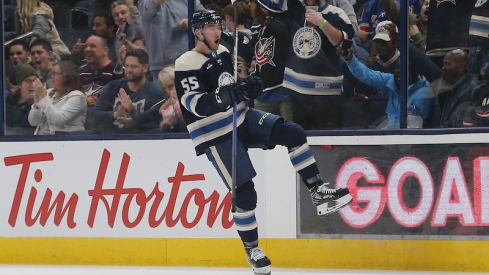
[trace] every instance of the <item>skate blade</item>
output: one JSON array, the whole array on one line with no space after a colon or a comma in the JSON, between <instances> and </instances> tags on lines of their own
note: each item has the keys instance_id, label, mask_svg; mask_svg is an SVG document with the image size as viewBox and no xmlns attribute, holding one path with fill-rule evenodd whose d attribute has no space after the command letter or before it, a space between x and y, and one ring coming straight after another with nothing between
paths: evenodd
<instances>
[{"instance_id":1,"label":"skate blade","mask_svg":"<svg viewBox=\"0 0 489 275\"><path fill-rule=\"evenodd\" d=\"M335 201L336 203L334 206L328 207L328 203L325 203L317 206L317 215L323 217L338 211L339 210L344 207L351 203L353 201L353 197L349 194L348 194L344 196Z\"/></svg>"},{"instance_id":2,"label":"skate blade","mask_svg":"<svg viewBox=\"0 0 489 275\"><path fill-rule=\"evenodd\" d=\"M255 274L256 275L271 275L271 270L270 266L267 266L258 268L253 267L253 271Z\"/></svg>"}]
</instances>

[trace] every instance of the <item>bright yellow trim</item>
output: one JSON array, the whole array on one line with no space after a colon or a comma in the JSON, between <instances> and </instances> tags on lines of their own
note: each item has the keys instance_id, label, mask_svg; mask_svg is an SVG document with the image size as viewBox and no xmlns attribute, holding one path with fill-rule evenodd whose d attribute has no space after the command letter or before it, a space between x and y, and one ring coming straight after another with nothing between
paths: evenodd
<instances>
[{"instance_id":1,"label":"bright yellow trim","mask_svg":"<svg viewBox=\"0 0 489 275\"><path fill-rule=\"evenodd\" d=\"M261 239L260 245L271 259L274 267L307 268L397 270L412 270L489 272L489 262L486 257L489 253L489 241L381 240L270 239ZM163 239L129 238L118 239L106 238L0 238L0 264L44 264L67 265L134 265L157 266L216 266L238 267L247 266L244 251L239 239Z\"/></svg>"}]
</instances>

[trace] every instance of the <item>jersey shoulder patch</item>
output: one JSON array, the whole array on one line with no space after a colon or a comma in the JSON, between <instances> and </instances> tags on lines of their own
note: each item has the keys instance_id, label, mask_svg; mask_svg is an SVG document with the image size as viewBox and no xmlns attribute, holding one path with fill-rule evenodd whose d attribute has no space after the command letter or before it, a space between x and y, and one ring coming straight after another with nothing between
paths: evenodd
<instances>
[{"instance_id":1,"label":"jersey shoulder patch","mask_svg":"<svg viewBox=\"0 0 489 275\"><path fill-rule=\"evenodd\" d=\"M198 52L194 51L187 51L187 52L183 54L178 58L176 59L175 64L175 70L178 71L183 71L196 70L200 69L209 58L202 54ZM224 52L229 52L225 46L219 45L219 47L217 51L217 54L221 54Z\"/></svg>"},{"instance_id":2,"label":"jersey shoulder patch","mask_svg":"<svg viewBox=\"0 0 489 275\"><path fill-rule=\"evenodd\" d=\"M194 51L187 51L187 52L183 54L178 58L176 59L175 64L175 70L178 71L182 71L197 70L201 68L204 63L208 60L208 57L198 52Z\"/></svg>"},{"instance_id":3,"label":"jersey shoulder patch","mask_svg":"<svg viewBox=\"0 0 489 275\"><path fill-rule=\"evenodd\" d=\"M221 54L223 52L229 52L229 51L225 46L221 45L219 45L219 47L217 51L218 54Z\"/></svg>"}]
</instances>

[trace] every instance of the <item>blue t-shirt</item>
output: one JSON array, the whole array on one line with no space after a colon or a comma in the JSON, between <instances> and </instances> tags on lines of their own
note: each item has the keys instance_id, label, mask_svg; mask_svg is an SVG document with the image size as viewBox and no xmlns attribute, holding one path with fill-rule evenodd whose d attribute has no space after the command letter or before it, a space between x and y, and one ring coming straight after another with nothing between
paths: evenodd
<instances>
[{"instance_id":1,"label":"blue t-shirt","mask_svg":"<svg viewBox=\"0 0 489 275\"><path fill-rule=\"evenodd\" d=\"M138 91L131 91L129 88L127 79L121 79L119 80L111 81L105 86L93 108L89 110L87 115L89 120L92 122L105 133L119 133L129 131L124 127L125 126L113 119L113 112L121 107L121 102L117 95L122 87L129 96L135 107L135 111L141 112L146 111L163 99L163 93L153 82L146 80L143 86ZM146 130L158 128L159 124L159 120L155 121L151 121L141 124L137 123L135 127L138 130Z\"/></svg>"}]
</instances>

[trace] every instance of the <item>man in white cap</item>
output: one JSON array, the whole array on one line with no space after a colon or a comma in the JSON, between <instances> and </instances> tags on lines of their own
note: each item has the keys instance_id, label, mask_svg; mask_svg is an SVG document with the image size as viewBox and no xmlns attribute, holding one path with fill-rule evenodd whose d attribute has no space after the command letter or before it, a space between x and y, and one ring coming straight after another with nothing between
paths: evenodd
<instances>
[{"instance_id":1,"label":"man in white cap","mask_svg":"<svg viewBox=\"0 0 489 275\"><path fill-rule=\"evenodd\" d=\"M377 54L376 58L374 60L378 64L378 68L372 63L372 69L378 69L379 71L392 73L394 69L396 61L399 59L400 53L398 49L400 42L399 32L397 26L395 26L395 31L391 34L387 31L385 26L389 24L394 24L390 21L383 21L377 25L376 29L376 33L372 40L375 42Z\"/></svg>"},{"instance_id":2,"label":"man in white cap","mask_svg":"<svg viewBox=\"0 0 489 275\"><path fill-rule=\"evenodd\" d=\"M398 28L389 20L381 22L377 25L375 35L373 38L376 48L376 53L371 54L366 64L369 69L380 72L393 74L396 68L396 63L398 62L400 55L398 48L400 44L400 38ZM358 82L356 90L357 94L361 96L362 95L369 99L386 99L387 95L378 90L367 85L361 82ZM391 33L385 27L390 24L396 31Z\"/></svg>"}]
</instances>

